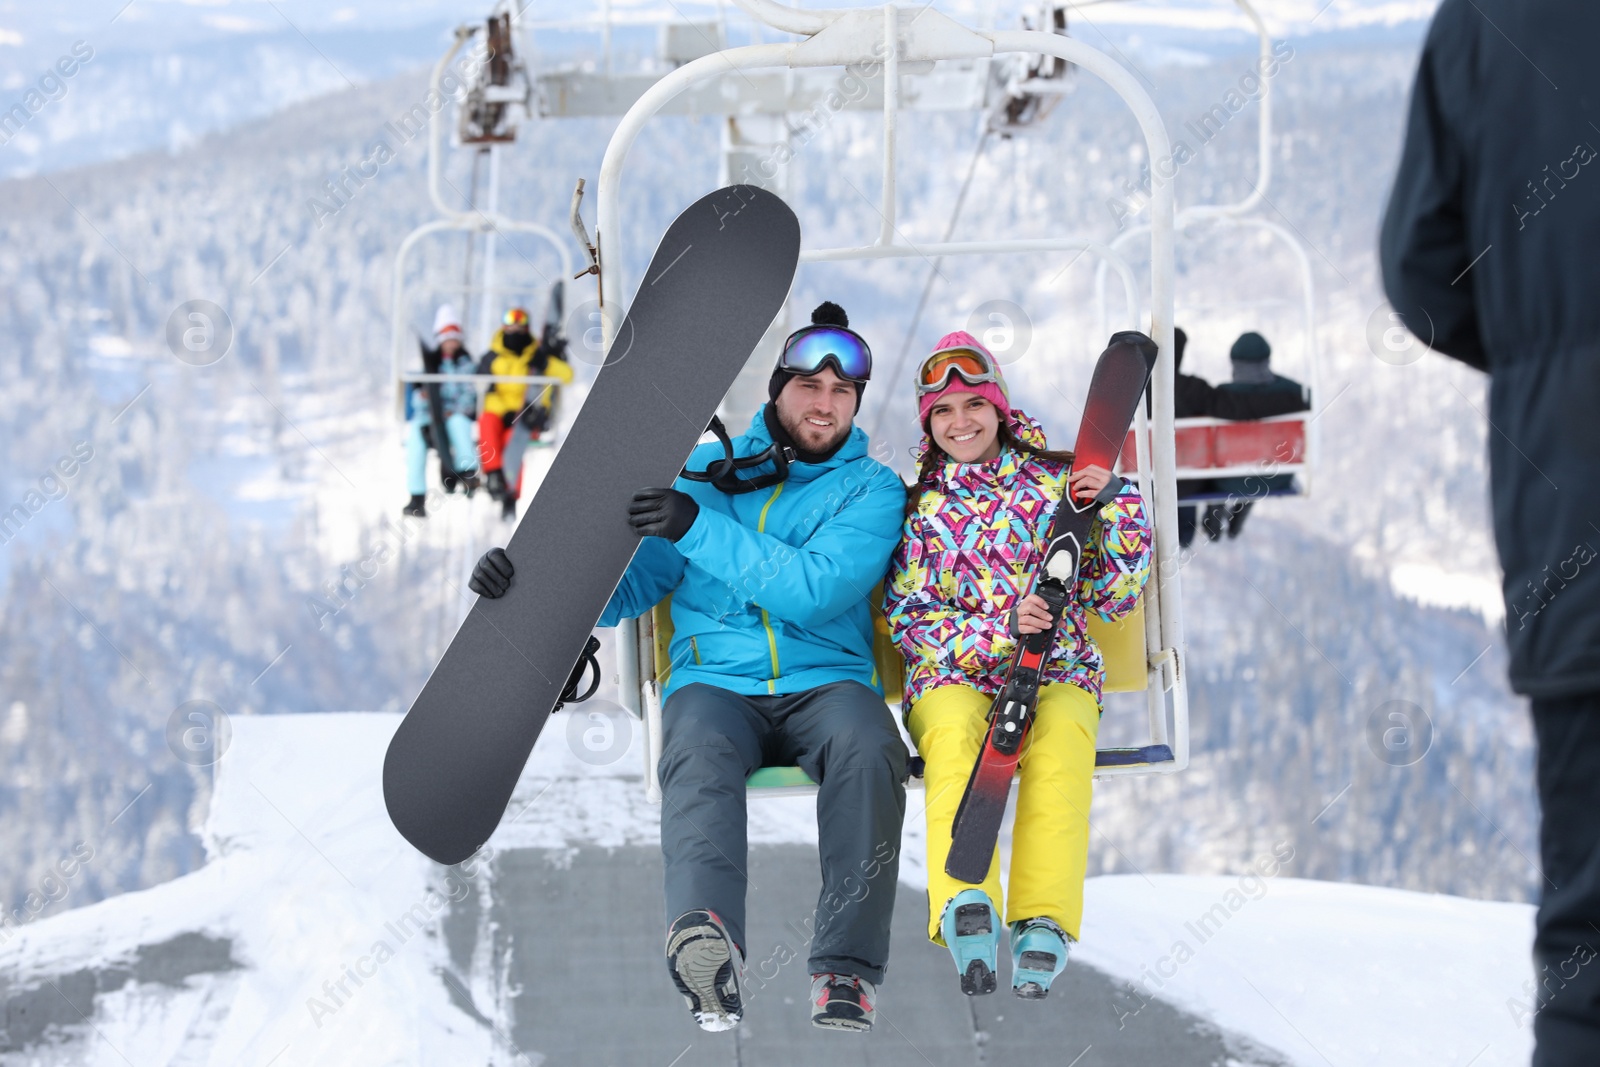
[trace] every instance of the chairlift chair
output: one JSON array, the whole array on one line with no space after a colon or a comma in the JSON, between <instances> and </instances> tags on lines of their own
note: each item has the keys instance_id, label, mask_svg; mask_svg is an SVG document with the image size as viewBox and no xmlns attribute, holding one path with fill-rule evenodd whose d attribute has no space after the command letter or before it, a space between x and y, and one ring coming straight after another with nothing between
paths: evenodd
<instances>
[{"instance_id":1,"label":"chairlift chair","mask_svg":"<svg viewBox=\"0 0 1600 1067\"><path fill-rule=\"evenodd\" d=\"M464 383L461 375L429 374L405 369L412 336L407 317L416 286L406 275L411 257L424 240L454 233L482 234L486 237L484 259L474 278L463 284L428 283L424 288L435 298L446 294L481 301L480 319L492 323L492 301L525 298L533 285L496 283L493 252L496 235L516 233L536 238L553 251L561 278L571 277L574 268L568 242L541 224L506 217L498 212L498 147L514 142L518 124L531 111L531 83L512 43L515 32L509 10L503 0L482 27L469 25L457 28L453 42L432 70L431 91L443 99L442 78L466 43L484 31L489 45L484 58L475 71L460 110L457 141L489 154L488 199L483 208L456 209L447 204L441 192L444 120L434 115L429 121L428 168L430 197L440 217L416 227L402 241L395 255L391 288L390 368L396 414L404 418L406 391L413 385L435 382ZM478 390L480 402L489 385L503 383L542 387L562 384L550 376L475 375L465 379Z\"/></svg>"},{"instance_id":2,"label":"chairlift chair","mask_svg":"<svg viewBox=\"0 0 1600 1067\"><path fill-rule=\"evenodd\" d=\"M620 308L624 289L620 255L605 246L628 232L621 219L620 185L628 152L646 122L683 94L731 73L722 90L737 97L747 72L882 63L884 123L882 225L874 240L860 246L803 249L801 263L903 257L1091 251L1108 263L1122 277L1127 298L1126 324L1139 324L1142 298L1129 264L1113 249L1096 241L1070 237L1005 239L909 245L896 240L895 128L900 102L900 65L926 70L935 61L986 61L1012 53L1058 60L1102 78L1136 114L1151 159L1170 154L1170 141L1157 109L1134 75L1108 55L1070 37L1043 31L974 31L934 9L885 7L844 11L803 11L766 0L737 0L739 6L772 28L802 35L803 41L728 48L680 65L645 90L622 118L607 147L597 185L596 243L604 304ZM1176 470L1172 428L1173 192L1166 184L1153 192L1148 330L1161 347L1154 383L1154 416L1138 420L1154 475L1146 489L1155 515L1155 564L1136 611L1116 624L1093 631L1107 660L1107 690L1146 692L1151 740L1143 747L1102 751L1097 759L1097 777L1177 772L1188 763L1188 727L1177 550ZM643 721L646 795L659 802L655 766L661 743L661 704L671 608L659 608L618 626L618 678L621 701ZM752 795L773 796L815 789L797 768L762 768L750 780ZM898 696L899 656L880 631L877 661L891 702ZM602 317L605 344L610 345L617 316Z\"/></svg>"}]
</instances>

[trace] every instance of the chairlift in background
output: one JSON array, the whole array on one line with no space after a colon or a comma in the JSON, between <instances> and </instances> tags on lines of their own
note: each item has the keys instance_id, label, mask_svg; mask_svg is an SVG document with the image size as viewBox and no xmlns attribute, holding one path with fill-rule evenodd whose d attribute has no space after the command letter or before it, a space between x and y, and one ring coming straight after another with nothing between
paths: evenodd
<instances>
[{"instance_id":1,"label":"chairlift in background","mask_svg":"<svg viewBox=\"0 0 1600 1067\"><path fill-rule=\"evenodd\" d=\"M443 121L430 121L428 135L428 180L430 197L439 217L410 231L395 253L391 291L390 372L397 414L404 419L406 391L413 385L434 382L471 383L480 396L493 384L560 385L560 380L546 376L462 375L429 374L405 368L411 359L412 315L446 301L462 304L469 352L484 353L497 326L499 305L532 304L549 283L546 275L535 281L501 281L496 253L500 237L518 234L536 238L551 250L559 271L558 280L573 275L570 244L540 223L509 218L498 211L500 149L515 143L519 125L532 114L532 83L519 54L511 5L502 0L483 24L457 27L452 43L433 69L429 88L441 99L448 97L442 82L466 44L483 34L484 52L469 72L456 127L456 144L473 149L473 167L466 208L454 208L442 197ZM468 235L461 280L447 280L436 273L414 281L406 271L412 255L423 240L458 233ZM552 290L549 299L558 308L562 307L560 293ZM485 194L479 204L480 171L486 180Z\"/></svg>"},{"instance_id":2,"label":"chairlift in background","mask_svg":"<svg viewBox=\"0 0 1600 1067\"><path fill-rule=\"evenodd\" d=\"M1310 410L1257 420L1233 421L1207 417L1176 418L1173 425L1176 477L1180 482L1243 477L1261 488L1249 497L1310 496L1321 446L1317 422L1322 403L1314 273L1305 245L1288 227L1251 213L1263 204L1272 178L1272 82L1262 77L1257 132L1258 169L1249 196L1232 204L1190 206L1176 213L1176 230L1183 238L1213 242L1230 231L1255 231L1285 248L1295 261L1302 315L1301 342L1298 361L1292 365L1310 392ZM1272 58L1272 41L1264 22L1247 0L1233 0L1257 32L1259 60L1264 64ZM1148 441L1141 444L1135 431L1120 458L1125 473L1138 477L1142 455L1150 455ZM1110 244L1118 249L1129 247L1150 230L1150 223L1140 223L1124 229ZM1200 504L1239 498L1226 492L1185 493L1180 503ZM1107 294L1106 266L1102 262L1096 269L1096 296L1104 325ZM1267 479L1287 475L1294 476L1287 487L1269 489ZM1195 337L1197 322L1183 324Z\"/></svg>"},{"instance_id":3,"label":"chairlift in background","mask_svg":"<svg viewBox=\"0 0 1600 1067\"><path fill-rule=\"evenodd\" d=\"M1039 125L1049 116L1072 87L1070 79L1071 64L1058 56L1014 54L992 68L1000 96L987 117L987 129L1007 138ZM1067 4L1046 0L1032 16L1023 16L1024 28L1068 36Z\"/></svg>"}]
</instances>

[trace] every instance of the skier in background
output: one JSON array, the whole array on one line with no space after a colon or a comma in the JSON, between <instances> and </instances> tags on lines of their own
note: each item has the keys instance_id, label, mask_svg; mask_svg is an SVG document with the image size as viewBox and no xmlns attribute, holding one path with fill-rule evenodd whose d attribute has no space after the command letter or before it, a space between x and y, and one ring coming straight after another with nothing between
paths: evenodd
<instances>
[{"instance_id":1,"label":"skier in background","mask_svg":"<svg viewBox=\"0 0 1600 1067\"><path fill-rule=\"evenodd\" d=\"M1235 341L1230 350L1232 381L1215 386L1211 402L1213 416L1233 420L1251 420L1308 410L1310 406L1306 388L1298 382L1273 372L1270 365L1271 346L1258 332L1246 332ZM1293 474L1275 475L1220 478L1214 481L1216 490L1230 494L1229 501L1209 504L1201 523L1210 541L1217 541L1225 532L1230 540L1239 535L1256 498L1293 485Z\"/></svg>"},{"instance_id":2,"label":"skier in background","mask_svg":"<svg viewBox=\"0 0 1600 1067\"><path fill-rule=\"evenodd\" d=\"M403 510L407 516L426 517L425 499L426 491L425 460L430 446L439 453L442 481L447 491L453 491L459 478L469 494L478 487L476 451L472 430L477 394L468 379L460 383L440 383L437 387L445 423L445 448L440 449L428 384L413 385L407 392L408 419L406 441L407 484L410 500ZM423 370L429 374L472 375L475 364L463 347L460 320L451 304L438 307L433 325L434 347L422 346Z\"/></svg>"},{"instance_id":3,"label":"skier in background","mask_svg":"<svg viewBox=\"0 0 1600 1067\"><path fill-rule=\"evenodd\" d=\"M531 401L526 383L498 383L490 385L479 421L479 447L486 488L492 497L502 502L502 515L513 519L520 494L523 453L529 440L536 440L547 431L554 401L554 385L543 386ZM528 311L517 306L508 310L478 368L478 373L508 376L548 376L570 385L574 375L568 363L532 337Z\"/></svg>"},{"instance_id":4,"label":"skier in background","mask_svg":"<svg viewBox=\"0 0 1600 1067\"><path fill-rule=\"evenodd\" d=\"M1511 686L1531 699L1541 811L1542 896L1536 917L1534 1067L1587 1067L1600 1062L1600 857L1600 571L1600 417L1600 306L1593 255L1600 226L1599 68L1592 53L1600 35L1600 6L1550 0L1443 0L1423 45L1401 158L1381 231L1380 255L1385 291L1409 330L1435 350L1488 374L1488 445L1494 528L1503 573Z\"/></svg>"},{"instance_id":5,"label":"skier in background","mask_svg":"<svg viewBox=\"0 0 1600 1067\"><path fill-rule=\"evenodd\" d=\"M1215 389L1209 382L1199 376L1182 373L1182 365L1187 343L1187 333L1180 327L1174 327L1174 371L1175 375L1174 418L1186 418L1211 415ZM1187 548L1192 544L1197 524L1198 505L1192 504L1180 504L1178 511L1180 547ZM1189 479L1177 482L1176 489L1180 502L1188 495L1211 492L1215 487L1210 479Z\"/></svg>"},{"instance_id":6,"label":"skier in background","mask_svg":"<svg viewBox=\"0 0 1600 1067\"><path fill-rule=\"evenodd\" d=\"M698 448L673 488L640 488L626 518L643 540L599 622L605 627L650 610L670 594L673 630L664 695L660 772L668 969L703 1029L730 1030L741 1020L747 856L746 779L769 762L798 764L815 782L822 888L810 950L812 1023L826 1029L865 1031L874 1023L877 988L887 963L904 811L907 753L882 695L875 664L869 592L883 579L904 509L905 488L892 471L869 456L867 435L852 424L871 371L871 352L839 306L828 301L814 310L812 324L790 335L769 381L769 399L740 438ZM468 585L482 596L503 596L513 572L504 551L494 548L480 560ZM664 410L639 417L680 417Z\"/></svg>"},{"instance_id":7,"label":"skier in background","mask_svg":"<svg viewBox=\"0 0 1600 1067\"><path fill-rule=\"evenodd\" d=\"M1080 567L1078 586L1043 672L1038 712L1022 748L1007 905L1014 993L1025 999L1043 999L1067 962L1068 945L1079 938L1103 672L1099 651L1086 634L1087 611L1112 619L1133 609L1148 573L1153 533L1135 486L1098 465L1072 470L1072 453L1049 451L1040 425L1013 405L995 358L969 333L944 336L919 370L915 383L923 432L919 464L884 599L891 634L908 662L904 698L907 728L925 762L929 938L950 948L966 995L994 992L1000 936L998 847L983 885L975 888L944 873L952 824L988 729L988 711L1006 679L1020 636L1048 630L1052 619L1046 601L1030 590L1051 516L1064 491L1104 502Z\"/></svg>"}]
</instances>

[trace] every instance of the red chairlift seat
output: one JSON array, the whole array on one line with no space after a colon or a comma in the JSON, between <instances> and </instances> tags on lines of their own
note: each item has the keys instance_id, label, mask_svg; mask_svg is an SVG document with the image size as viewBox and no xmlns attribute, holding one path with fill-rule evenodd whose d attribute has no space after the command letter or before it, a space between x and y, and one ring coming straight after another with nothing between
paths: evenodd
<instances>
[{"instance_id":1,"label":"red chairlift seat","mask_svg":"<svg viewBox=\"0 0 1600 1067\"><path fill-rule=\"evenodd\" d=\"M1299 412L1257 420L1232 421L1208 417L1181 418L1174 421L1177 476L1178 481L1223 478L1305 475L1308 464L1308 427L1312 412ZM1122 452L1122 464L1126 473L1137 474L1139 467L1136 432L1130 431ZM1181 494L1180 499L1186 502L1228 496L1221 494ZM1299 487L1272 490L1261 495L1299 495Z\"/></svg>"}]
</instances>

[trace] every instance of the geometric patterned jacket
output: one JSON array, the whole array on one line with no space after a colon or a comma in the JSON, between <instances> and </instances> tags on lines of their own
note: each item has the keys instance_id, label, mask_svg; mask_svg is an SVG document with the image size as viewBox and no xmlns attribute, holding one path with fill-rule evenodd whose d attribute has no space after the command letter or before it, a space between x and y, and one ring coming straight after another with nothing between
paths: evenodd
<instances>
[{"instance_id":1,"label":"geometric patterned jacket","mask_svg":"<svg viewBox=\"0 0 1600 1067\"><path fill-rule=\"evenodd\" d=\"M995 459L980 463L947 462L922 485L916 509L907 516L885 588L885 611L892 636L907 661L904 711L926 692L942 685L965 684L991 696L999 692L1018 643L1009 631L1009 611L1032 588L1035 566L1044 548L1044 537L1068 472L1064 465L1004 447ZM1132 610L1148 574L1151 554L1151 525L1139 492L1130 482L1102 511L1080 567L1077 593L1064 612L1041 682L1075 684L1100 700L1103 677L1101 654L1086 632L1087 610L1112 620ZM1007 418L1014 435L1035 448L1046 448L1042 427L1015 408ZM918 463L928 444L925 437L915 457Z\"/></svg>"}]
</instances>

